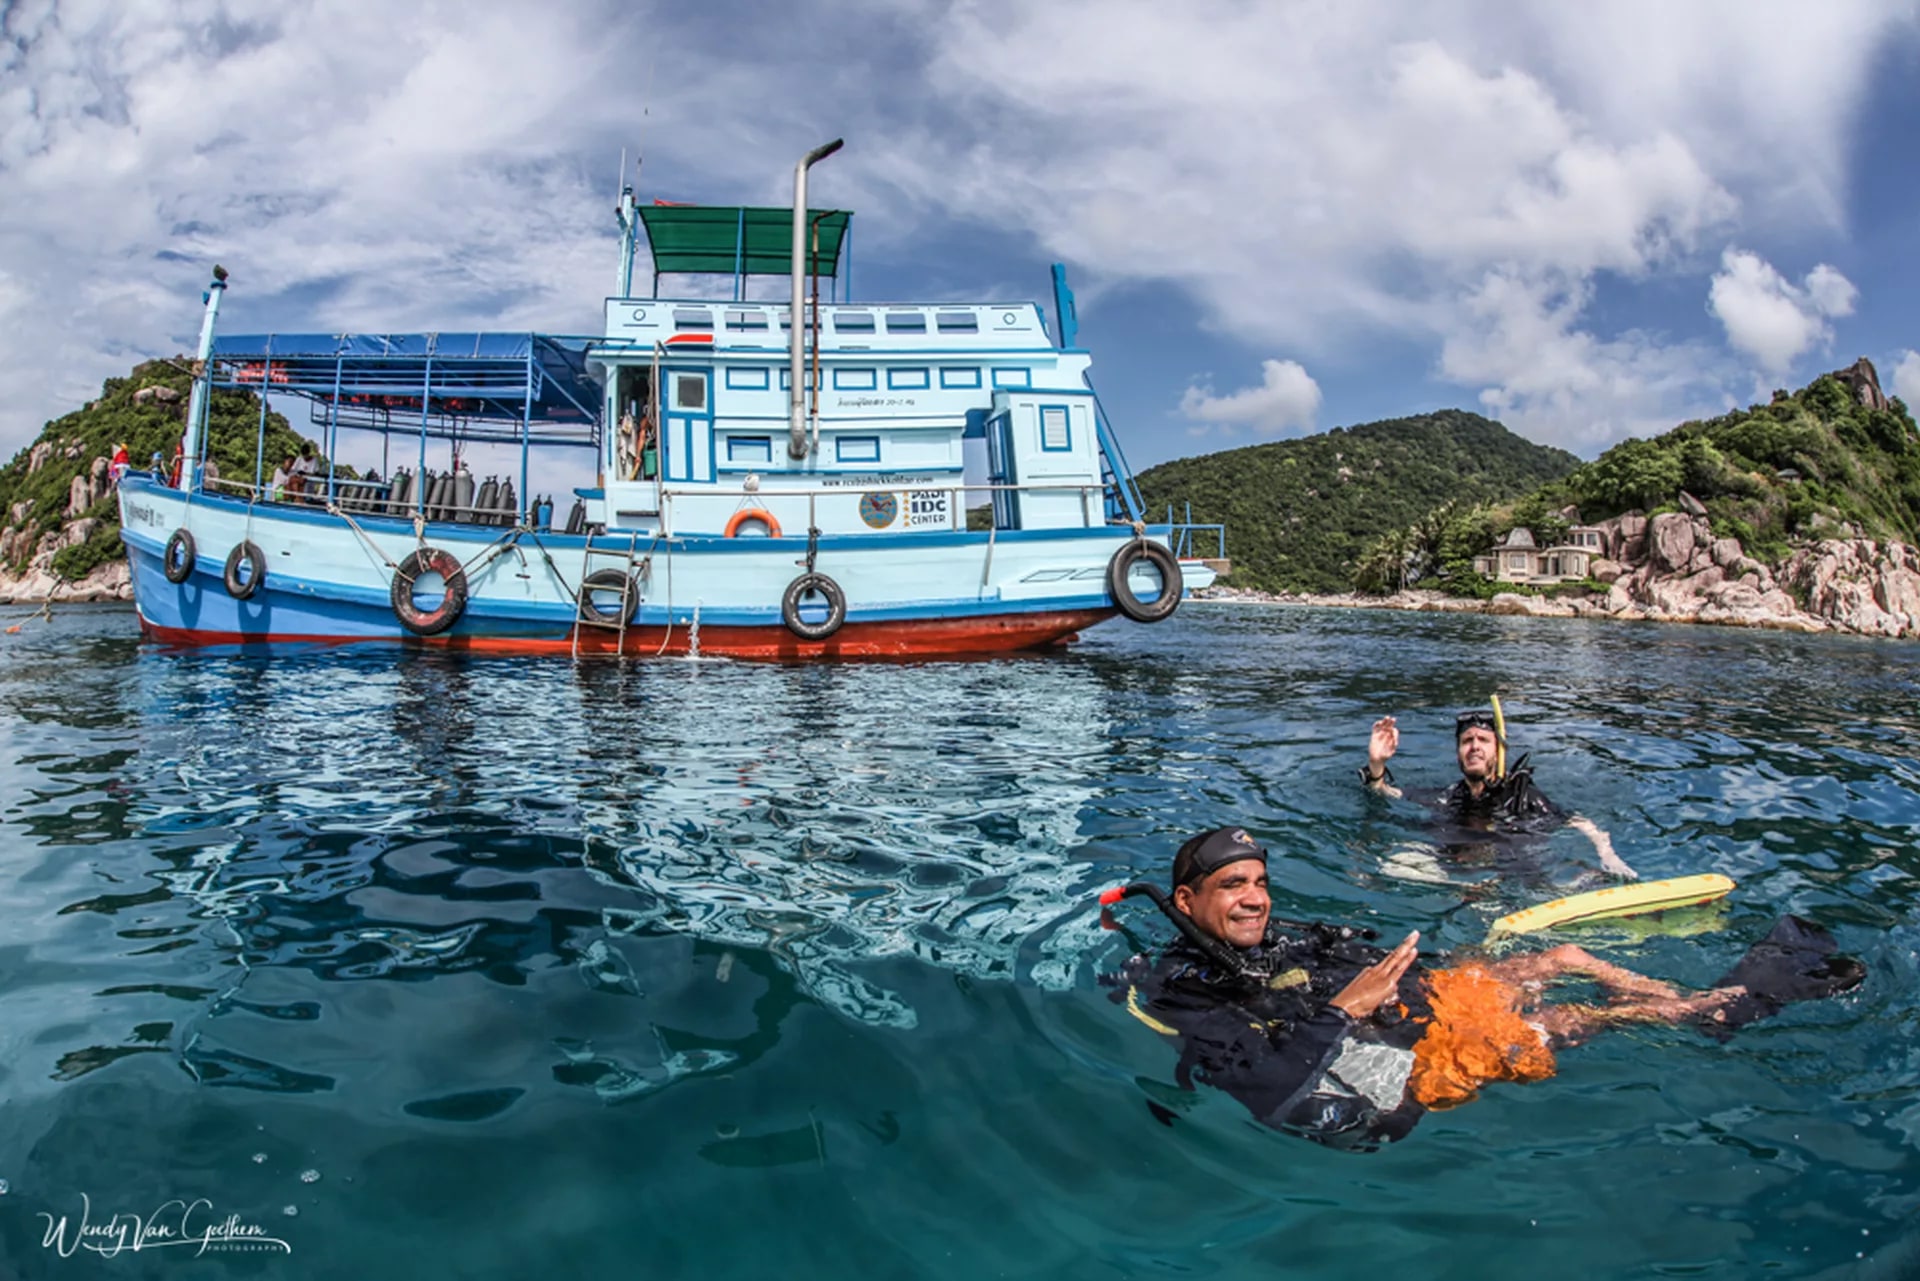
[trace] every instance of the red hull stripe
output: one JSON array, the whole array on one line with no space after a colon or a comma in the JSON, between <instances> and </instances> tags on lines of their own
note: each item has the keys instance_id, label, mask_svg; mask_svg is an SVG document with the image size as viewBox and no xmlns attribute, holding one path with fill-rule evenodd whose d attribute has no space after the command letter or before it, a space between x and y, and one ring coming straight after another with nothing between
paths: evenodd
<instances>
[{"instance_id":1,"label":"red hull stripe","mask_svg":"<svg viewBox=\"0 0 1920 1281\"><path fill-rule=\"evenodd\" d=\"M996 653L1048 647L1072 640L1077 632L1114 615L1113 609L1025 613L973 618L849 623L823 642L804 642L783 628L701 625L700 652L705 655L765 660L907 657ZM288 634L250 635L159 626L141 618L142 632L152 639L174 645L219 645L277 643L355 644L396 642L480 653L513 654L570 654L574 639L468 636L370 638ZM689 628L630 627L622 652L630 656L683 655L689 652ZM616 632L592 627L580 634L580 653L606 655L616 653Z\"/></svg>"}]
</instances>

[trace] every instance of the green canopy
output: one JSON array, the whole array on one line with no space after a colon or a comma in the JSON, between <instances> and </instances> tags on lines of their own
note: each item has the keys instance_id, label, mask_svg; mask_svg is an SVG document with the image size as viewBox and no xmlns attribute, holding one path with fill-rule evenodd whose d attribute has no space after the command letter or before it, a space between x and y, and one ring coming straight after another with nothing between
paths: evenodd
<instances>
[{"instance_id":1,"label":"green canopy","mask_svg":"<svg viewBox=\"0 0 1920 1281\"><path fill-rule=\"evenodd\" d=\"M639 207L651 249L656 277L670 273L741 275L786 275L791 273L792 208L724 207L657 204ZM818 249L811 254L810 274L836 277L842 244L848 229L851 212L808 210L810 249L817 229Z\"/></svg>"}]
</instances>

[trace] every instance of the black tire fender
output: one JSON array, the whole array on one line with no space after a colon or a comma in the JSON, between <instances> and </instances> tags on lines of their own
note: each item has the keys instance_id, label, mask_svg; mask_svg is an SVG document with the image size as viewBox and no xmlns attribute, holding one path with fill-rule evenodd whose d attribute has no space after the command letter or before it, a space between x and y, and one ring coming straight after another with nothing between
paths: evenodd
<instances>
[{"instance_id":1,"label":"black tire fender","mask_svg":"<svg viewBox=\"0 0 1920 1281\"><path fill-rule=\"evenodd\" d=\"M451 628L463 614L468 595L467 583L462 565L454 554L444 549L422 546L408 555L396 568L390 587L390 602L397 619L407 631L420 636L435 636ZM444 593L438 606L431 610L423 610L414 602L413 589L416 580L428 574L438 574L444 582Z\"/></svg>"},{"instance_id":2,"label":"black tire fender","mask_svg":"<svg viewBox=\"0 0 1920 1281\"><path fill-rule=\"evenodd\" d=\"M224 566L224 583L228 594L238 600L249 600L259 589L264 582L267 572L266 558L260 548L250 540L243 540L230 551ZM240 574L242 562L247 564L250 572L244 580Z\"/></svg>"},{"instance_id":3,"label":"black tire fender","mask_svg":"<svg viewBox=\"0 0 1920 1281\"><path fill-rule=\"evenodd\" d=\"M578 595L580 614L588 620L609 625L632 624L641 602L640 584L633 575L621 570L608 568L589 573L583 580ZM610 612L601 608L595 598L595 592L616 592L621 594L621 603Z\"/></svg>"},{"instance_id":4,"label":"black tire fender","mask_svg":"<svg viewBox=\"0 0 1920 1281\"><path fill-rule=\"evenodd\" d=\"M1176 611L1184 592L1183 575L1177 558L1162 544L1141 537L1121 547L1110 560L1107 575L1108 592L1121 612L1135 622L1150 623L1163 621ZM1128 580L1132 568L1144 559L1161 572L1164 586L1160 596L1150 601L1141 601L1133 592Z\"/></svg>"},{"instance_id":5,"label":"black tire fender","mask_svg":"<svg viewBox=\"0 0 1920 1281\"><path fill-rule=\"evenodd\" d=\"M163 549L163 573L168 581L175 584L183 584L193 574L197 558L194 538L185 527L175 529Z\"/></svg>"},{"instance_id":6,"label":"black tire fender","mask_svg":"<svg viewBox=\"0 0 1920 1281\"><path fill-rule=\"evenodd\" d=\"M831 637L845 622L847 604L844 592L834 580L825 574L810 572L796 577L785 591L782 603L782 621L792 633L803 640L818 641ZM808 595L824 595L828 604L828 617L816 623L805 622L800 615L801 603Z\"/></svg>"}]
</instances>

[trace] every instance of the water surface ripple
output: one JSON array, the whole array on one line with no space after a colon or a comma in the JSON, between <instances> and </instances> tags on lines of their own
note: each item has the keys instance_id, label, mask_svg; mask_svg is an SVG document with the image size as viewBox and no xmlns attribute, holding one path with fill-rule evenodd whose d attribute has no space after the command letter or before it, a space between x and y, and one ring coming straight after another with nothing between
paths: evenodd
<instances>
[{"instance_id":1,"label":"water surface ripple","mask_svg":"<svg viewBox=\"0 0 1920 1281\"><path fill-rule=\"evenodd\" d=\"M1000 661L791 667L696 661L580 664L351 648L174 651L136 643L126 611L74 609L26 626L0 649L0 723L6 734L0 960L0 1265L15 1274L411 1276L1098 1277L1662 1275L1896 1277L1920 1273L1920 1000L1916 1000L1917 649L1906 644L1543 620L1200 606L1160 628L1101 627L1071 653ZM1428 1117L1407 1143L1362 1157L1267 1132L1229 1099L1175 1088L1171 1049L1109 1000L1097 977L1125 957L1128 936L1101 929L1092 896L1127 877L1161 874L1171 847L1192 830L1239 820L1274 846L1278 910L1423 932L1434 949L1478 943L1491 917L1588 881L1591 852L1571 831L1531 847L1443 851L1412 808L1364 796L1353 777L1374 715L1402 718L1401 782L1445 783L1453 712L1498 693L1549 794L1598 820L1645 876L1724 870L1740 887L1717 913L1583 936L1613 958L1685 984L1708 984L1784 911L1820 919L1873 968L1858 994L1790 1011L1723 1044L1670 1028L1613 1034L1563 1056L1561 1075ZM288 1241L291 1255L166 1249L67 1260L43 1245L49 1215L77 1222L84 1195L95 1220L197 1196ZM1165 937L1151 912L1127 908L1134 935Z\"/></svg>"}]
</instances>

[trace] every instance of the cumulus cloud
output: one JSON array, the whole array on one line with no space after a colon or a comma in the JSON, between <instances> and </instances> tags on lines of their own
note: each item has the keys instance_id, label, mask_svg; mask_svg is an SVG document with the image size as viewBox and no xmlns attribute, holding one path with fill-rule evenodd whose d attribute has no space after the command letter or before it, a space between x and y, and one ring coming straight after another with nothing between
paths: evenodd
<instances>
[{"instance_id":1,"label":"cumulus cloud","mask_svg":"<svg viewBox=\"0 0 1920 1281\"><path fill-rule=\"evenodd\" d=\"M1579 325L1591 298L1591 286L1575 275L1544 276L1506 269L1489 271L1464 298L1462 321L1443 343L1438 372L1449 381L1483 388L1478 397L1485 413L1528 435L1570 448L1596 448L1629 435L1652 435L1671 427L1676 404L1719 409L1727 400L1721 381L1724 360L1700 342L1671 342L1635 329L1603 340Z\"/></svg>"},{"instance_id":2,"label":"cumulus cloud","mask_svg":"<svg viewBox=\"0 0 1920 1281\"><path fill-rule=\"evenodd\" d=\"M1730 247L1723 254L1721 271L1711 279L1708 306L1724 327L1729 345L1751 357L1766 375L1784 374L1801 354L1830 345L1833 335L1830 319L1851 314L1857 291L1839 271L1825 264L1815 267L1797 287L1758 254Z\"/></svg>"},{"instance_id":3,"label":"cumulus cloud","mask_svg":"<svg viewBox=\"0 0 1920 1281\"><path fill-rule=\"evenodd\" d=\"M1910 349L1905 349L1898 353L1890 384L1893 392L1911 408L1920 406L1920 353Z\"/></svg>"},{"instance_id":4,"label":"cumulus cloud","mask_svg":"<svg viewBox=\"0 0 1920 1281\"><path fill-rule=\"evenodd\" d=\"M1287 350L1318 369L1374 339L1437 353L1432 373L1555 432L1691 412L1719 395L1720 370L1682 377L1693 338L1608 330L1593 314L1596 282L1706 276L1701 245L1841 224L1847 124L1897 6L1862 0L1799 8L1716 1L1513 8L1490 0L1444 0L1416 14L1382 0L1321 7L1139 0L849 0L816 16L768 15L750 24L666 3L566 5L534 22L508 0L365 10L266 0L132 0L115 6L42 0L0 13L0 304L11 337L0 355L0 444L17 445L134 358L190 344L204 269L216 256L236 273L225 313L232 328L516 327L591 331L610 278L612 166L622 144L644 143L650 194L776 203L797 154L840 133L852 144L830 163L833 200L860 210L863 263L926 261L948 235L980 226L1075 264L1087 311L1129 283L1178 290L1210 332L1254 351ZM1837 271L1796 284L1807 314L1832 319L1851 289ZM1004 266L966 261L957 273L922 272L959 289ZM1697 51L1711 47L1743 74L1701 76Z\"/></svg>"},{"instance_id":5,"label":"cumulus cloud","mask_svg":"<svg viewBox=\"0 0 1920 1281\"><path fill-rule=\"evenodd\" d=\"M1262 362L1262 383L1224 395L1216 395L1211 386L1189 385L1180 400L1180 412L1187 420L1209 426L1246 426L1266 434L1311 430L1322 400L1321 389L1301 364L1290 360L1269 359Z\"/></svg>"}]
</instances>

